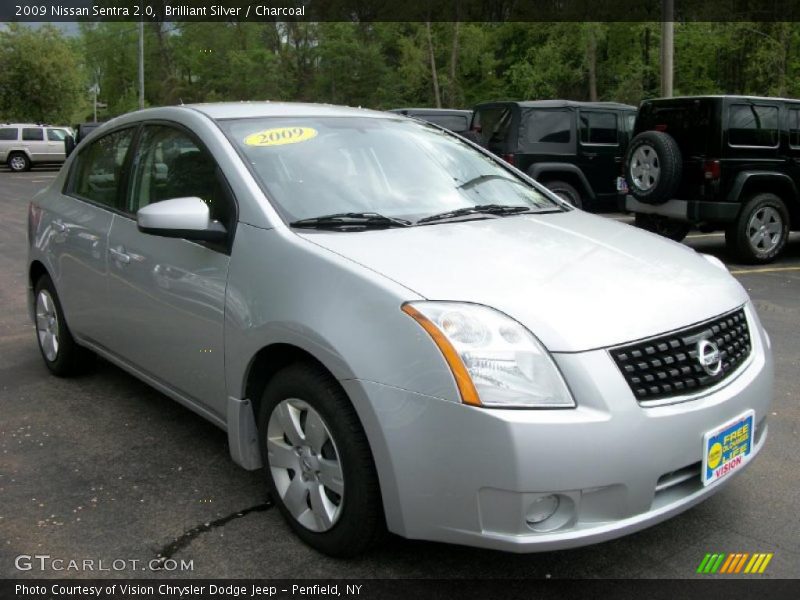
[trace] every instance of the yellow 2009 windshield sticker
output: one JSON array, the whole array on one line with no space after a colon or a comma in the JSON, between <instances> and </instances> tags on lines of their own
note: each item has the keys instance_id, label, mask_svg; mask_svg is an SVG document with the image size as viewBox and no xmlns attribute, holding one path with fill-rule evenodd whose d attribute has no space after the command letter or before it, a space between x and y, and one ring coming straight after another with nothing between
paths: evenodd
<instances>
[{"instance_id":1,"label":"yellow 2009 windshield sticker","mask_svg":"<svg viewBox=\"0 0 800 600\"><path fill-rule=\"evenodd\" d=\"M315 129L310 127L279 127L265 130L250 134L244 139L244 143L249 146L257 146L262 147L292 144L307 141L317 136L319 132Z\"/></svg>"}]
</instances>

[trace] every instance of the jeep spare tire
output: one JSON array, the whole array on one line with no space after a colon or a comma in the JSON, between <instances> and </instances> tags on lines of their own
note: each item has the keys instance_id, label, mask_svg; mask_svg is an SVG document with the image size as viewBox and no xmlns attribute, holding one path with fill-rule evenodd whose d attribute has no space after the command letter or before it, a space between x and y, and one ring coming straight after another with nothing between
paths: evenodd
<instances>
[{"instance_id":1,"label":"jeep spare tire","mask_svg":"<svg viewBox=\"0 0 800 600\"><path fill-rule=\"evenodd\" d=\"M675 140L667 133L656 131L647 131L639 134L633 138L626 154L625 173L630 193L641 202L652 204L659 204L673 198L681 182L682 170L682 159L680 150Z\"/></svg>"}]
</instances>

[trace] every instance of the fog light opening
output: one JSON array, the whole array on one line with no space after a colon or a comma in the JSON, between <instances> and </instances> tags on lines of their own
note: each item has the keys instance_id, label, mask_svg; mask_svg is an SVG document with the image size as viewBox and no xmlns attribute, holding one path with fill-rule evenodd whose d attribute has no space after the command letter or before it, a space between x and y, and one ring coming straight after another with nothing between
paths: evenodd
<instances>
[{"instance_id":1,"label":"fog light opening","mask_svg":"<svg viewBox=\"0 0 800 600\"><path fill-rule=\"evenodd\" d=\"M537 498L529 507L524 518L528 526L535 526L540 524L555 514L559 508L560 502L559 497L551 494Z\"/></svg>"}]
</instances>

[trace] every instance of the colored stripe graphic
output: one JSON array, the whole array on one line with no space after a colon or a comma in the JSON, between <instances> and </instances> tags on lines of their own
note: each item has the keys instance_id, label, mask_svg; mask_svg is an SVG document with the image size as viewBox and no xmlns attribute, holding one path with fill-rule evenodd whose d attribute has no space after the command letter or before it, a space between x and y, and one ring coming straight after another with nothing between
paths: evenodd
<instances>
[{"instance_id":1,"label":"colored stripe graphic","mask_svg":"<svg viewBox=\"0 0 800 600\"><path fill-rule=\"evenodd\" d=\"M761 566L758 572L763 574L768 564L771 560L773 556L773 553L769 553L765 555L765 558L761 565Z\"/></svg>"},{"instance_id":2,"label":"colored stripe graphic","mask_svg":"<svg viewBox=\"0 0 800 600\"><path fill-rule=\"evenodd\" d=\"M749 553L743 553L740 558L734 572L737 573L741 572L742 568L744 567L745 563L749 556Z\"/></svg>"},{"instance_id":3,"label":"colored stripe graphic","mask_svg":"<svg viewBox=\"0 0 800 600\"><path fill-rule=\"evenodd\" d=\"M719 573L729 573L731 565L733 564L738 557L738 554L733 554L733 553L728 555L728 556L721 568Z\"/></svg>"},{"instance_id":4,"label":"colored stripe graphic","mask_svg":"<svg viewBox=\"0 0 800 600\"><path fill-rule=\"evenodd\" d=\"M750 574L760 574L765 572L767 566L774 555L773 553L756 553L752 554L746 553L706 553L696 571L697 573L708 574L737 574L741 573Z\"/></svg>"}]
</instances>

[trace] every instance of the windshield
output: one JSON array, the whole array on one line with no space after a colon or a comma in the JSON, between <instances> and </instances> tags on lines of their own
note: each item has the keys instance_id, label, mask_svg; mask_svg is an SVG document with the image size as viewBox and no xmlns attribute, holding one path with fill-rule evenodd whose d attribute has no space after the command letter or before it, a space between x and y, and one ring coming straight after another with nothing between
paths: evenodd
<instances>
[{"instance_id":1,"label":"windshield","mask_svg":"<svg viewBox=\"0 0 800 600\"><path fill-rule=\"evenodd\" d=\"M529 184L457 138L428 125L406 119L386 119L357 117L281 118L221 120L221 126L251 166L269 196L288 222L342 213L368 213L415 222L422 218L458 209L487 205L527 207L533 210L561 210L560 206Z\"/></svg>"}]
</instances>

